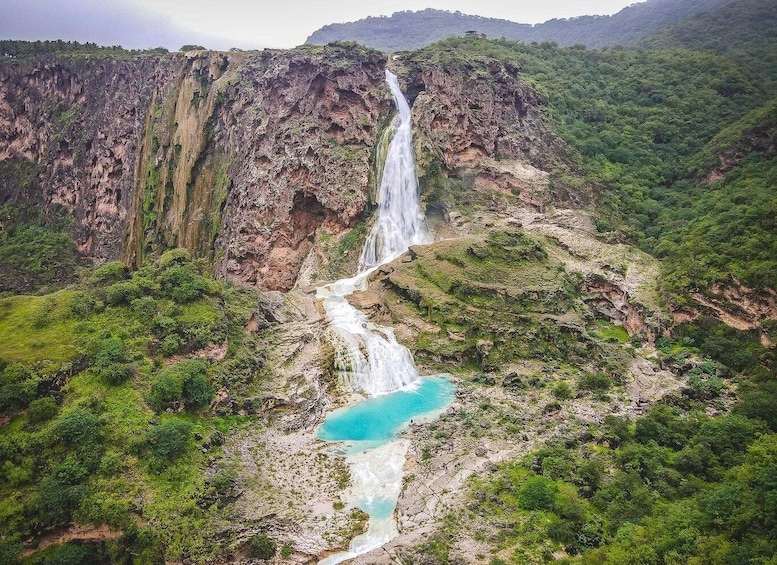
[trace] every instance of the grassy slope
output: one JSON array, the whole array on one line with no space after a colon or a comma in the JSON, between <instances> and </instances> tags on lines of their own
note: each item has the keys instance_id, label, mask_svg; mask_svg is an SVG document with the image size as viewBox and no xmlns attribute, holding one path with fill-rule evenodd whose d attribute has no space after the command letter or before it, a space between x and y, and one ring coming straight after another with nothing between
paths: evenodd
<instances>
[{"instance_id":1,"label":"grassy slope","mask_svg":"<svg viewBox=\"0 0 777 565\"><path fill-rule=\"evenodd\" d=\"M31 562L42 559L106 560L112 562L157 562L162 559L196 561L231 551L235 540L221 530L228 525L221 514L233 485L233 472L218 465L222 437L242 419L203 410L217 386L227 386L237 397L255 390L262 359L242 351L257 344L242 337L257 298L250 292L223 288L201 277L185 256L174 256L166 266L144 268L130 278L117 263L100 268L76 290L65 290L41 297L17 296L0 300L0 367L0 400L10 420L0 428L0 501L0 555L10 563L22 540L37 539L48 545L50 532L58 532L72 522L87 526L107 525L113 532L106 543L84 549L78 557L68 556L74 545L54 546L27 558ZM180 361L174 356L229 339L230 348L224 362ZM174 288L166 284L171 272L185 273ZM184 296L173 292L182 288L195 289ZM237 357L240 368L230 368Z\"/></svg>"},{"instance_id":2,"label":"grassy slope","mask_svg":"<svg viewBox=\"0 0 777 565\"><path fill-rule=\"evenodd\" d=\"M600 189L600 230L617 229L622 236L663 259L662 285L676 303L687 300L689 292L736 277L757 289L776 288L777 229L775 225L774 86L773 3L744 2L730 5L737 14L711 14L654 40L652 51L561 49L551 45L527 46L504 41L488 42L472 38L449 40L425 49L430 60L493 57L520 65L524 74L545 94L560 133L578 154L587 179ZM681 401L659 405L635 424L610 417L590 429L590 439L552 443L522 460L503 464L494 475L473 481L467 509L449 514L437 534L406 556L411 560L422 554L432 563L454 563L462 536L472 538L491 554L490 564L544 562L554 558L573 563L772 563L777 540L773 494L777 486L776 447L775 349L762 346L757 331L737 331L709 318L676 327L672 335L658 340L662 365L673 367L689 386ZM454 303L449 281L465 270L439 265L443 257L423 257L413 283L400 280L400 287L417 286L429 320L447 323L438 304ZM740 389L732 413L710 418L704 412L727 409L722 396L725 380L733 377ZM468 337L467 328L490 324L489 317L472 311L453 320L453 330ZM442 284L422 271L429 264L438 263ZM612 328L604 327L589 335L619 340ZM713 48L707 29L714 23L722 31ZM449 310L467 308L466 301Z\"/></svg>"}]
</instances>

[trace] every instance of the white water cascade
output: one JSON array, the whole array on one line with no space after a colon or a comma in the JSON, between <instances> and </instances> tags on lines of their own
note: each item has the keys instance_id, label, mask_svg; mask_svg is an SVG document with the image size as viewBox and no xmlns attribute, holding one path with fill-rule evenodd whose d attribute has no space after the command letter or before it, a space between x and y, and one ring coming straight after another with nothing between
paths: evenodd
<instances>
[{"instance_id":1,"label":"white water cascade","mask_svg":"<svg viewBox=\"0 0 777 565\"><path fill-rule=\"evenodd\" d=\"M432 239L420 210L412 142L410 109L400 89L396 76L386 69L386 79L396 102L398 114L392 125L394 133L387 152L379 193L379 206L376 220L362 250L358 275L319 288L316 295L322 299L332 327L339 337L335 358L335 367L344 374L348 387L371 396L393 392L416 381L418 375L409 351L397 342L391 329L380 327L369 322L364 314L349 304L346 297L355 291L366 289L368 277L378 267L395 259L408 250L411 245L431 243Z\"/></svg>"},{"instance_id":2,"label":"white water cascade","mask_svg":"<svg viewBox=\"0 0 777 565\"><path fill-rule=\"evenodd\" d=\"M360 270L388 263L402 254L412 245L430 243L431 239L423 216L420 211L418 189L413 152L411 110L400 89L396 76L386 69L386 78L395 100L399 115L395 119L393 136L387 153L378 196L379 207L377 219L365 243L360 259Z\"/></svg>"},{"instance_id":3,"label":"white water cascade","mask_svg":"<svg viewBox=\"0 0 777 565\"><path fill-rule=\"evenodd\" d=\"M322 300L336 338L335 366L342 375L349 390L371 396L383 395L414 385L420 379L409 350L396 341L392 329L372 324L361 311L349 304L346 297L355 291L366 289L368 277L379 267L399 257L412 245L428 243L432 241L420 209L411 133L411 113L394 74L386 69L386 78L399 112L392 125L393 135L387 154L380 186L377 218L362 250L358 275L316 289L317 295ZM367 532L353 539L348 551L330 556L319 563L331 565L356 557L382 546L398 534L393 512L401 486L403 466L409 443L405 440L394 440L376 448L363 450L348 456L353 482L348 497L350 505L362 508L370 515Z\"/></svg>"}]
</instances>

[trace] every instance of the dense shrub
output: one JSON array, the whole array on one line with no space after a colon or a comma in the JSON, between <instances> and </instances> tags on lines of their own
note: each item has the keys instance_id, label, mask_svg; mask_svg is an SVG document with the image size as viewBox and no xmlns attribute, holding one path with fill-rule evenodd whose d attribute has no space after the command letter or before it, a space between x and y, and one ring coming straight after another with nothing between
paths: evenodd
<instances>
[{"instance_id":1,"label":"dense shrub","mask_svg":"<svg viewBox=\"0 0 777 565\"><path fill-rule=\"evenodd\" d=\"M103 303L91 295L83 292L78 292L74 294L68 307L72 316L78 319L86 319L95 312L100 310L104 307Z\"/></svg>"},{"instance_id":2,"label":"dense shrub","mask_svg":"<svg viewBox=\"0 0 777 565\"><path fill-rule=\"evenodd\" d=\"M552 390L552 393L555 398L562 400L570 399L573 397L573 393L568 383L564 382L560 382L555 385Z\"/></svg>"},{"instance_id":3,"label":"dense shrub","mask_svg":"<svg viewBox=\"0 0 777 565\"><path fill-rule=\"evenodd\" d=\"M135 280L115 283L106 288L106 302L114 306L123 305L128 305L135 300L142 296L143 290Z\"/></svg>"},{"instance_id":4,"label":"dense shrub","mask_svg":"<svg viewBox=\"0 0 777 565\"><path fill-rule=\"evenodd\" d=\"M185 453L191 444L191 437L192 425L187 422L175 420L171 420L151 429L147 435L147 440L151 447L153 455L161 462L168 462L174 460Z\"/></svg>"},{"instance_id":5,"label":"dense shrub","mask_svg":"<svg viewBox=\"0 0 777 565\"><path fill-rule=\"evenodd\" d=\"M612 382L608 376L602 372L596 372L592 373L585 373L578 383L578 387L583 390L598 391L606 391L612 386Z\"/></svg>"},{"instance_id":6,"label":"dense shrub","mask_svg":"<svg viewBox=\"0 0 777 565\"><path fill-rule=\"evenodd\" d=\"M90 277L90 281L94 284L102 286L112 284L126 279L128 275L128 271L122 262L118 261L114 261L105 264L95 269Z\"/></svg>"},{"instance_id":7,"label":"dense shrub","mask_svg":"<svg viewBox=\"0 0 777 565\"><path fill-rule=\"evenodd\" d=\"M97 416L85 409L76 409L62 416L54 422L53 433L55 439L68 445L82 449L86 449L90 446L96 445L100 439L102 426Z\"/></svg>"},{"instance_id":8,"label":"dense shrub","mask_svg":"<svg viewBox=\"0 0 777 565\"><path fill-rule=\"evenodd\" d=\"M146 321L152 320L157 312L158 306L154 298L150 296L144 296L139 298L132 300L131 305L133 311L142 319Z\"/></svg>"},{"instance_id":9,"label":"dense shrub","mask_svg":"<svg viewBox=\"0 0 777 565\"><path fill-rule=\"evenodd\" d=\"M33 400L29 405L27 411L27 416L29 424L37 424L51 420L56 415L58 408L56 401L50 397L43 397Z\"/></svg>"},{"instance_id":10,"label":"dense shrub","mask_svg":"<svg viewBox=\"0 0 777 565\"><path fill-rule=\"evenodd\" d=\"M208 291L209 287L208 281L197 272L195 266L190 263L184 263L182 264L175 264L167 268L159 277L162 291L165 295L173 299L175 302L182 303L190 302L201 296Z\"/></svg>"},{"instance_id":11,"label":"dense shrub","mask_svg":"<svg viewBox=\"0 0 777 565\"><path fill-rule=\"evenodd\" d=\"M95 366L98 374L105 383L111 385L118 385L126 381L132 372L133 366L127 362L127 353L126 348L122 340L114 335L101 340L95 355Z\"/></svg>"},{"instance_id":12,"label":"dense shrub","mask_svg":"<svg viewBox=\"0 0 777 565\"><path fill-rule=\"evenodd\" d=\"M173 407L182 400L183 386L182 378L172 369L166 369L157 374L153 379L149 399L149 403L155 410L159 411L169 407Z\"/></svg>"},{"instance_id":13,"label":"dense shrub","mask_svg":"<svg viewBox=\"0 0 777 565\"><path fill-rule=\"evenodd\" d=\"M248 545L248 552L249 556L255 558L263 560L270 560L275 556L276 550L276 545L274 541L269 538L266 534L259 534L252 538Z\"/></svg>"},{"instance_id":14,"label":"dense shrub","mask_svg":"<svg viewBox=\"0 0 777 565\"><path fill-rule=\"evenodd\" d=\"M190 410L194 410L207 406L213 396L213 389L206 377L207 365L201 360L184 360L177 364L161 370L153 379L149 398L149 404L158 411L168 408L176 409L182 406Z\"/></svg>"},{"instance_id":15,"label":"dense shrub","mask_svg":"<svg viewBox=\"0 0 777 565\"><path fill-rule=\"evenodd\" d=\"M554 482L549 478L542 476L533 476L526 479L518 492L518 505L525 510L544 510L548 511L553 509L556 499L557 488Z\"/></svg>"}]
</instances>

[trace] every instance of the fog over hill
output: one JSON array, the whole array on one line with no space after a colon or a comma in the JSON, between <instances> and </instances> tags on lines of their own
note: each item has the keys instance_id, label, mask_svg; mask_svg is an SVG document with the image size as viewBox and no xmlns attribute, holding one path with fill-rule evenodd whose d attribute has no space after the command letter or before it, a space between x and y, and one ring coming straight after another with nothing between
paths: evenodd
<instances>
[{"instance_id":1,"label":"fog over hill","mask_svg":"<svg viewBox=\"0 0 777 565\"><path fill-rule=\"evenodd\" d=\"M431 9L415 12L408 11L398 12L389 17L372 17L348 23L330 24L314 32L306 42L310 44L325 44L333 41L348 40L386 51L393 51L417 49L442 39L474 32L493 38L503 38L527 42L555 42L562 46L580 44L593 48L630 44L651 33L679 22L690 16L726 3L726 0L650 0L630 6L611 16L593 15L567 19L552 19L538 25L522 24L506 20Z\"/></svg>"}]
</instances>

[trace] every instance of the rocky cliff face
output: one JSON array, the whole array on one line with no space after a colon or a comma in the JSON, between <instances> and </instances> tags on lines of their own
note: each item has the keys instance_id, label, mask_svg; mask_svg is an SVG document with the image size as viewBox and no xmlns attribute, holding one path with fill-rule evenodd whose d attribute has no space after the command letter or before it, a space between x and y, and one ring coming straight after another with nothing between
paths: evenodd
<instances>
[{"instance_id":1,"label":"rocky cliff face","mask_svg":"<svg viewBox=\"0 0 777 565\"><path fill-rule=\"evenodd\" d=\"M130 203L134 192L138 146L150 101L156 92L163 92L168 88L173 71L180 63L180 57L172 56L166 59L144 58L121 61L93 59L56 59L35 62L5 61L0 66L0 160L18 160L33 162L37 168L45 205L59 203L71 210L75 219L75 238L81 254L99 258L115 257L119 252Z\"/></svg>"},{"instance_id":2,"label":"rocky cliff face","mask_svg":"<svg viewBox=\"0 0 777 565\"><path fill-rule=\"evenodd\" d=\"M375 184L376 145L392 113L390 94L384 84L385 54L350 44L296 50L224 53L201 52L129 59L56 58L37 62L7 60L0 65L0 159L33 162L44 190L44 205L60 203L73 212L78 250L101 261L121 257L131 267L169 247L185 247L208 262L219 277L270 289L289 290L296 282L305 256L325 238L340 238L366 213ZM541 209L551 198L543 171L564 166L562 145L545 124L540 95L521 81L517 69L508 69L494 61L483 61L468 70L408 61L397 65L414 106L420 176L427 177L432 164L446 176L456 176L466 169L475 179L475 187L502 189Z\"/></svg>"}]
</instances>

